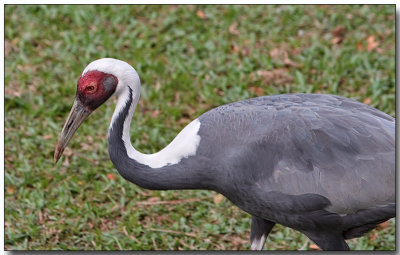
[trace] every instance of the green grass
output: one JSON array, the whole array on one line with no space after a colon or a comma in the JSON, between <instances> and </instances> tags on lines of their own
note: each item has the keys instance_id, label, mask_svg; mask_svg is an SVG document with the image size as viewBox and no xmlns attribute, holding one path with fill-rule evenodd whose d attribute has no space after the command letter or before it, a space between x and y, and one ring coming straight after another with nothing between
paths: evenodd
<instances>
[{"instance_id":1,"label":"green grass","mask_svg":"<svg viewBox=\"0 0 400 255\"><path fill-rule=\"evenodd\" d=\"M391 115L395 116L395 6L361 5L302 6L298 5L266 6L66 6L18 6L6 5L5 13L5 248L9 250L41 250L54 249L83 250L102 249L106 250L189 249L249 249L250 216L240 210L224 198L220 203L216 193L209 191L151 191L142 189L121 178L109 160L107 150L107 131L115 101L111 100L95 112L77 132L59 164L53 165L53 152L58 135L73 102L77 80L84 67L93 60L103 57L123 59L133 65L141 77L142 97L135 114L131 131L133 145L145 153L152 153L166 146L187 123L209 109L222 104L261 95L295 92L331 93L353 98L371 105ZM351 249L395 250L395 222L393 218L388 227L380 231L375 230L363 237L348 241ZM276 225L267 240L266 250L309 249L310 241L301 233Z\"/></svg>"}]
</instances>

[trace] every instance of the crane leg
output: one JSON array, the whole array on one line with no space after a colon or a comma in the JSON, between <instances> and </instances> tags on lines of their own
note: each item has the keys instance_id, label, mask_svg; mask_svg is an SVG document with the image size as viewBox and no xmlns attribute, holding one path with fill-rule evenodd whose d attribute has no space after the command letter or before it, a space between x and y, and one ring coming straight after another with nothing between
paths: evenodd
<instances>
[{"instance_id":1,"label":"crane leg","mask_svg":"<svg viewBox=\"0 0 400 255\"><path fill-rule=\"evenodd\" d=\"M251 243L251 250L262 250L263 247L266 239L272 228L275 224L276 223L254 216L252 216L251 229L251 233L250 237Z\"/></svg>"},{"instance_id":2,"label":"crane leg","mask_svg":"<svg viewBox=\"0 0 400 255\"><path fill-rule=\"evenodd\" d=\"M315 234L311 233L304 233L323 250L349 250L349 248L342 234L334 233L319 233Z\"/></svg>"}]
</instances>

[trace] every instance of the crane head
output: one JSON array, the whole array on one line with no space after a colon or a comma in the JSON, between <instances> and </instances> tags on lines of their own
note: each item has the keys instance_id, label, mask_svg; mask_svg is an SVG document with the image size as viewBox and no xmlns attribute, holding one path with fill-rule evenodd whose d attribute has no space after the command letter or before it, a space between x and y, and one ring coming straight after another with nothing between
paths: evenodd
<instances>
[{"instance_id":1,"label":"crane head","mask_svg":"<svg viewBox=\"0 0 400 255\"><path fill-rule=\"evenodd\" d=\"M111 74L96 70L89 70L91 71L84 72L79 79L77 85L77 90L75 100L71 110L62 130L55 150L54 157L55 162L58 161L72 136L85 119L97 108L102 104L115 92L118 82L117 77Z\"/></svg>"},{"instance_id":2,"label":"crane head","mask_svg":"<svg viewBox=\"0 0 400 255\"><path fill-rule=\"evenodd\" d=\"M60 135L55 151L54 156L55 163L58 161L72 136L85 119L96 109L101 105L109 98L113 95L119 96L118 95L126 93L126 89L129 87L137 97L140 93L140 80L138 74L132 66L125 62L117 59L109 58L103 58L91 62L84 70L77 83L77 90L74 103Z\"/></svg>"}]
</instances>

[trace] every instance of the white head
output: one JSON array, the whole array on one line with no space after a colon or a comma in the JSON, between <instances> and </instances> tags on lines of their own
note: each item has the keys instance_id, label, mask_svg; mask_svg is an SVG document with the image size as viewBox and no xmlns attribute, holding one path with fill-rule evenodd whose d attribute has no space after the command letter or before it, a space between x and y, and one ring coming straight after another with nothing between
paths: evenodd
<instances>
[{"instance_id":1,"label":"white head","mask_svg":"<svg viewBox=\"0 0 400 255\"><path fill-rule=\"evenodd\" d=\"M55 159L57 162L68 142L71 138L73 134L83 121L97 108L113 95L119 96L128 94L126 89L131 88L132 92L138 100L140 92L140 80L138 75L134 68L124 61L110 58L103 58L92 62L85 68L78 81L75 101L60 136L55 155Z\"/></svg>"},{"instance_id":2,"label":"white head","mask_svg":"<svg viewBox=\"0 0 400 255\"><path fill-rule=\"evenodd\" d=\"M138 75L136 71L132 66L125 62L117 59L109 58L104 58L93 61L84 69L78 83L78 86L84 86L86 85L82 78L90 76L97 78L97 82L101 84L101 80L108 75L112 75L117 79L117 83L114 95L119 96L124 89L129 85L135 93L140 93L140 80ZM93 72L97 72L95 71L102 73L102 75L93 75ZM79 83L82 80L82 83L81 85ZM87 79L89 80L93 81L93 79Z\"/></svg>"}]
</instances>

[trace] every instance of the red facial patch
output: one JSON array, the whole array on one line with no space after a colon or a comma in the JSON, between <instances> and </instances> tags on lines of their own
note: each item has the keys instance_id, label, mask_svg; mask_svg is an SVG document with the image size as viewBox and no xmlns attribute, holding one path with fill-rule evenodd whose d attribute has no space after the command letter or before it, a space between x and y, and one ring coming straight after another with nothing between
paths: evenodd
<instances>
[{"instance_id":1,"label":"red facial patch","mask_svg":"<svg viewBox=\"0 0 400 255\"><path fill-rule=\"evenodd\" d=\"M118 82L117 78L113 75L102 72L95 70L89 71L79 78L77 86L77 97L84 105L93 110L95 109L107 100L112 94L114 92Z\"/></svg>"},{"instance_id":2,"label":"red facial patch","mask_svg":"<svg viewBox=\"0 0 400 255\"><path fill-rule=\"evenodd\" d=\"M89 71L82 76L80 78L78 82L78 93L83 94L92 94L96 92L97 92L98 88L101 84L101 82L104 78L106 75L106 73L94 70L95 71Z\"/></svg>"}]
</instances>

